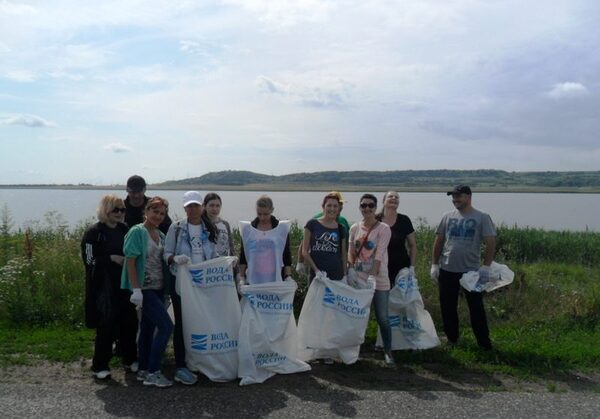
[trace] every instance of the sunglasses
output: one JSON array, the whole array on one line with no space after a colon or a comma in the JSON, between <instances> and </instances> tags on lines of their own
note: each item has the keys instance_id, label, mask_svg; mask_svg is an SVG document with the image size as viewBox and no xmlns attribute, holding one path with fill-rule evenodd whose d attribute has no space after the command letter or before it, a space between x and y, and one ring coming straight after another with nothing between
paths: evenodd
<instances>
[{"instance_id":1,"label":"sunglasses","mask_svg":"<svg viewBox=\"0 0 600 419\"><path fill-rule=\"evenodd\" d=\"M370 208L372 209L376 207L376 204L374 203L361 203L360 206L360 208L364 209L366 208Z\"/></svg>"},{"instance_id":2,"label":"sunglasses","mask_svg":"<svg viewBox=\"0 0 600 419\"><path fill-rule=\"evenodd\" d=\"M112 213L116 213L114 214L120 213L118 212L124 213L126 212L126 208L124 207L122 208L115 208L110 212Z\"/></svg>"}]
</instances>

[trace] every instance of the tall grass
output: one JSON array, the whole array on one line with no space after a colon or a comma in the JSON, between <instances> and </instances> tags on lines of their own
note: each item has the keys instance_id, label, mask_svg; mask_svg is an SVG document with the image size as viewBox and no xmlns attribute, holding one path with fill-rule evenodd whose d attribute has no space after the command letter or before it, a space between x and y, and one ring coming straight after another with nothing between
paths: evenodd
<instances>
[{"instance_id":1,"label":"tall grass","mask_svg":"<svg viewBox=\"0 0 600 419\"><path fill-rule=\"evenodd\" d=\"M555 321L559 318L570 321L593 323L600 315L600 269L595 267L599 263L600 234L591 232L555 232L536 229L499 226L497 260L508 264L515 271L516 277L512 285L485 296L490 325L530 324ZM83 319L84 272L79 251L79 243L87 223L83 223L74 229L68 229L59 214L49 212L43 222L34 223L25 231L12 232L10 215L5 207L0 213L0 320L15 325L81 324ZM418 252L416 268L424 301L437 324L441 324L438 305L437 286L428 279L434 230L418 219L416 229ZM302 227L294 222L289 236L294 260L302 235ZM298 276L299 290L295 305L300 308L306 289L306 282ZM460 312L462 325L468 324L467 313L463 306ZM239 231L234 230L234 242L238 251L240 240Z\"/></svg>"}]
</instances>

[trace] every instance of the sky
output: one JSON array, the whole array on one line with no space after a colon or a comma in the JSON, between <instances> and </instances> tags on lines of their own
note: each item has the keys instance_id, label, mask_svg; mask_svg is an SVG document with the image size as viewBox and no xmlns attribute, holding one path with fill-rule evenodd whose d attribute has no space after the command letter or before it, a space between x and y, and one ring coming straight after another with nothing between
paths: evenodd
<instances>
[{"instance_id":1,"label":"sky","mask_svg":"<svg viewBox=\"0 0 600 419\"><path fill-rule=\"evenodd\" d=\"M403 1L367 0L223 0L219 1L133 0L98 1L62 0L26 1L0 0L0 184L61 183L123 184L130 174L141 174L150 183L200 176L216 170L247 170L274 175L331 170L498 169L510 171L600 170L600 2L596 0L407 0Z\"/></svg>"}]
</instances>

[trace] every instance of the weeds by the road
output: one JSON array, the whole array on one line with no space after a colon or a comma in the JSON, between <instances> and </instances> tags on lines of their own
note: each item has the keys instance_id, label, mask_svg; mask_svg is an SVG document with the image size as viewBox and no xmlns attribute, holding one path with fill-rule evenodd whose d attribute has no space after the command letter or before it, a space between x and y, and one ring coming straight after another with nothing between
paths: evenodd
<instances>
[{"instance_id":1,"label":"weeds by the road","mask_svg":"<svg viewBox=\"0 0 600 419\"><path fill-rule=\"evenodd\" d=\"M514 284L485 296L492 340L499 351L489 353L479 351L470 332L466 303L460 302L461 342L457 347L443 347L421 352L398 352L398 362L418 368L430 364L450 372L456 368L474 370L487 373L500 372L520 376L529 376L559 371L600 368L600 270L597 266L600 258L600 233L553 232L512 227L500 227L498 233L498 260L508 264L516 273ZM10 218L3 214L0 218L0 365L24 363L31 356L66 362L92 355L93 331L82 329L84 282L83 266L79 253L79 242L85 226L69 231L56 214L50 214L44 223L33 225L26 231L11 232ZM416 268L426 309L430 312L439 330L441 325L436 285L428 280L431 246L435 232L423 223L417 223L418 258ZM290 237L294 256L302 236L302 228L294 223ZM298 277L300 288L294 305L300 308L305 294L305 283ZM374 342L376 326L372 321L367 334L367 344ZM239 249L239 233L235 232L236 243Z\"/></svg>"}]
</instances>

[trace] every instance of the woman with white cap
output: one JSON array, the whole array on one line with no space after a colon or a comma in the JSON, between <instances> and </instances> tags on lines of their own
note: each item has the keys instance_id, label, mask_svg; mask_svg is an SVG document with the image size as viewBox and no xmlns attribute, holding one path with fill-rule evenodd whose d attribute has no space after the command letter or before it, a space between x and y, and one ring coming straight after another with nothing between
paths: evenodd
<instances>
[{"instance_id":1,"label":"woman with white cap","mask_svg":"<svg viewBox=\"0 0 600 419\"><path fill-rule=\"evenodd\" d=\"M178 265L183 265L189 263L197 264L216 257L215 246L218 231L207 215L202 204L203 200L201 194L196 191L189 191L183 194L183 206L187 217L170 225L167 235L165 244L164 259L169 266L173 275L171 282L171 295L175 320L175 325L173 341L176 365L176 372L174 380L186 385L194 385L197 381L197 377L186 367L185 358L185 349L182 324L181 298L176 292L175 277Z\"/></svg>"}]
</instances>

